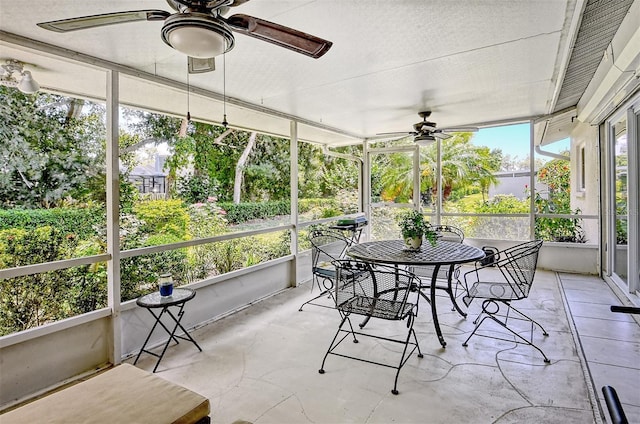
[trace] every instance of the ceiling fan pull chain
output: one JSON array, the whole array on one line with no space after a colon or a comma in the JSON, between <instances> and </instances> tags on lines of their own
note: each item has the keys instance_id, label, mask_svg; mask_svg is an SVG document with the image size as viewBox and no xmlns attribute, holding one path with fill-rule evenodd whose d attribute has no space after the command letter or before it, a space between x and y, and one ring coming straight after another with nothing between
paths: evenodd
<instances>
[{"instance_id":1,"label":"ceiling fan pull chain","mask_svg":"<svg viewBox=\"0 0 640 424\"><path fill-rule=\"evenodd\" d=\"M190 109L190 84L189 73L187 69L187 113L186 117L187 121L190 121L191 120ZM188 57L187 60L188 62Z\"/></svg>"},{"instance_id":2,"label":"ceiling fan pull chain","mask_svg":"<svg viewBox=\"0 0 640 424\"><path fill-rule=\"evenodd\" d=\"M222 124L225 129L227 129L228 124L227 120L226 111L226 53L223 53L223 119Z\"/></svg>"}]
</instances>

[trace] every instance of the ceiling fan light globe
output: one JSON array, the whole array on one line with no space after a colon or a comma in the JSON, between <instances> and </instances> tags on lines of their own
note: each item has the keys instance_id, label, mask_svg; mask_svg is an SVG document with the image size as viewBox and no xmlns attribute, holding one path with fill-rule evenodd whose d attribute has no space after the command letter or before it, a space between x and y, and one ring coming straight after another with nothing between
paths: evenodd
<instances>
[{"instance_id":1,"label":"ceiling fan light globe","mask_svg":"<svg viewBox=\"0 0 640 424\"><path fill-rule=\"evenodd\" d=\"M199 13L178 13L167 18L161 32L161 37L164 42L176 50L188 56L202 59L216 57L232 49L234 45L234 38L230 31L223 22L218 21L207 15Z\"/></svg>"},{"instance_id":2,"label":"ceiling fan light globe","mask_svg":"<svg viewBox=\"0 0 640 424\"><path fill-rule=\"evenodd\" d=\"M419 145L422 146L427 146L433 143L436 139L431 135L419 135L414 138L414 142Z\"/></svg>"},{"instance_id":3,"label":"ceiling fan light globe","mask_svg":"<svg viewBox=\"0 0 640 424\"><path fill-rule=\"evenodd\" d=\"M209 58L218 56L226 51L226 41L222 35L206 29L197 27L180 27L172 30L168 35L168 39L169 43L172 47L180 52L192 57L199 58Z\"/></svg>"}]
</instances>

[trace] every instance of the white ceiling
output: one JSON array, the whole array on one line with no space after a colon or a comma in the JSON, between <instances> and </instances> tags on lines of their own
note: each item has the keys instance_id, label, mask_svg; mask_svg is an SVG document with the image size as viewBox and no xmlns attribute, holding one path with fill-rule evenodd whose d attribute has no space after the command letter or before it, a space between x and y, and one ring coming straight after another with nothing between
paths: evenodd
<instances>
[{"instance_id":1,"label":"white ceiling","mask_svg":"<svg viewBox=\"0 0 640 424\"><path fill-rule=\"evenodd\" d=\"M433 110L431 118L440 127L471 125L545 116L553 109L580 14L581 0L252 0L231 10L230 14L243 13L279 23L333 41L333 48L324 56L316 60L237 33L235 48L226 55L226 95L232 98L227 106L227 119L232 125L288 136L290 117L301 119L300 138L334 145L393 131L411 131L420 110ZM38 22L109 12L146 9L160 9L174 12L164 0L79 2L72 0L0 0L0 59L14 58L32 64L29 68L45 89L104 99L106 61L122 66L112 66L128 75L120 81L122 102L184 116L188 103L181 86L187 81L186 57L165 45L160 38L161 22L137 22L60 34L37 28ZM222 104L206 95L212 93L219 99L223 89L222 58L218 57L216 71L188 77L194 91L188 104L193 118L216 122L222 121ZM155 76L179 82L175 87L167 87L148 80ZM142 71L143 80L131 77L132 70ZM86 67L86 60L99 66ZM278 112L275 117L263 112ZM332 134L326 128L339 130Z\"/></svg>"}]
</instances>

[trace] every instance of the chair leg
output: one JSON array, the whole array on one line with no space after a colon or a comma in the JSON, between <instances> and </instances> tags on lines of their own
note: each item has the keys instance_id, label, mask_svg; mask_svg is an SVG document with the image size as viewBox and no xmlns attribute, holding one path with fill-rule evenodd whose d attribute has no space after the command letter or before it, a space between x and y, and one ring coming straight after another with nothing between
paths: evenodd
<instances>
[{"instance_id":1,"label":"chair leg","mask_svg":"<svg viewBox=\"0 0 640 424\"><path fill-rule=\"evenodd\" d=\"M509 304L510 309L514 310L517 313L539 327L545 337L549 335L542 325L535 320L530 317L511 305Z\"/></svg>"},{"instance_id":2,"label":"chair leg","mask_svg":"<svg viewBox=\"0 0 640 424\"><path fill-rule=\"evenodd\" d=\"M414 317L413 315L408 318L410 322L408 324L409 330L407 336L404 346L403 352L396 372L394 383L394 387L391 392L395 395L398 395L397 384L399 376L400 371L413 352L413 351L417 349L419 358L424 358L420 348L413 326ZM407 350L410 344L415 344L416 347L407 354ZM409 342L413 335L414 343Z\"/></svg>"},{"instance_id":3,"label":"chair leg","mask_svg":"<svg viewBox=\"0 0 640 424\"><path fill-rule=\"evenodd\" d=\"M300 306L299 311L302 311L304 306L308 304L312 304L316 306L331 307L331 306L322 305L318 304L313 304L312 302L324 296L326 296L333 299L333 295L332 291L333 287L333 281L330 279L324 277L323 282L327 281L327 280L331 283L328 288L326 284L321 285L319 280L317 277L313 277L317 286L321 293L309 300L305 302ZM313 292L314 285L312 284L311 292Z\"/></svg>"},{"instance_id":4,"label":"chair leg","mask_svg":"<svg viewBox=\"0 0 640 424\"><path fill-rule=\"evenodd\" d=\"M511 340L482 334L480 336L499 340L514 341L515 343L526 344L536 349L544 358L544 363L550 363L550 361L543 351L533 343L533 334L534 324L541 328L543 335L548 336L548 334L540 324L510 305L510 303L503 301L497 301L490 299L488 299L483 301L481 314L474 320L475 327L471 333L463 343L462 345L466 347L472 336L476 334L477 331L487 318L488 318L497 323L520 340ZM530 336L531 340L527 339L509 327L506 323L508 319L508 314L510 310L513 310L524 318L512 318L529 321L532 327ZM504 321L498 318L497 315L500 309L500 303L508 307L506 318ZM495 307L495 310L489 310L490 306Z\"/></svg>"},{"instance_id":5,"label":"chair leg","mask_svg":"<svg viewBox=\"0 0 640 424\"><path fill-rule=\"evenodd\" d=\"M342 320L338 329L332 340L328 349L323 359L321 367L318 372L321 374L325 373L324 367L327 357L332 354L384 366L396 369L396 373L394 381L394 386L391 391L394 395L398 395L397 385L400 371L416 349L418 350L418 357L423 358L417 337L413 327L415 317L412 314L408 319L407 325L408 331L405 341L383 337L368 335L370 337L404 344L403 352L397 367L387 364L363 359L332 352L351 334L354 338L353 342L358 343L353 327L348 315L344 315ZM345 323L349 324L350 330L342 329ZM347 333L344 336L338 337L341 332ZM414 346L410 351L409 348L410 344ZM363 333L356 333L362 335L367 335ZM413 343L411 340L413 337Z\"/></svg>"},{"instance_id":6,"label":"chair leg","mask_svg":"<svg viewBox=\"0 0 640 424\"><path fill-rule=\"evenodd\" d=\"M330 353L339 345L350 334L352 334L354 339L354 343L358 343L354 330L348 315L344 315L336 333L333 338L327 351L323 359L321 367L319 370L320 375L325 373L324 366L327 358ZM346 322L348 322L351 331L341 329ZM343 337L338 340L338 335L342 332L348 333L343 336Z\"/></svg>"}]
</instances>

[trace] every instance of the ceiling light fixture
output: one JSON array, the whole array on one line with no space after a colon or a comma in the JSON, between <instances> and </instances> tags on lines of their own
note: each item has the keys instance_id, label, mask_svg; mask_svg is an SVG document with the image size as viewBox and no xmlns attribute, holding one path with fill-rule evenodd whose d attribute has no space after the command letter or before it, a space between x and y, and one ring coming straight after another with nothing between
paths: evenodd
<instances>
[{"instance_id":1,"label":"ceiling light fixture","mask_svg":"<svg viewBox=\"0 0 640 424\"><path fill-rule=\"evenodd\" d=\"M40 86L33 78L30 71L24 69L24 65L23 63L13 59L8 59L5 64L0 66L0 86L17 87L22 92L26 94L34 94L39 90ZM15 74L19 74L20 78L16 79Z\"/></svg>"},{"instance_id":2,"label":"ceiling light fixture","mask_svg":"<svg viewBox=\"0 0 640 424\"><path fill-rule=\"evenodd\" d=\"M161 31L161 37L163 41L171 47L191 57L198 58L211 58L224 53L232 49L234 45L234 38L230 30L224 25L205 14L192 12L193 13L180 13L168 17Z\"/></svg>"},{"instance_id":3,"label":"ceiling light fixture","mask_svg":"<svg viewBox=\"0 0 640 424\"><path fill-rule=\"evenodd\" d=\"M425 135L419 135L414 138L414 142L419 145L422 146L427 146L436 141L436 140L435 136L423 134Z\"/></svg>"}]
</instances>

